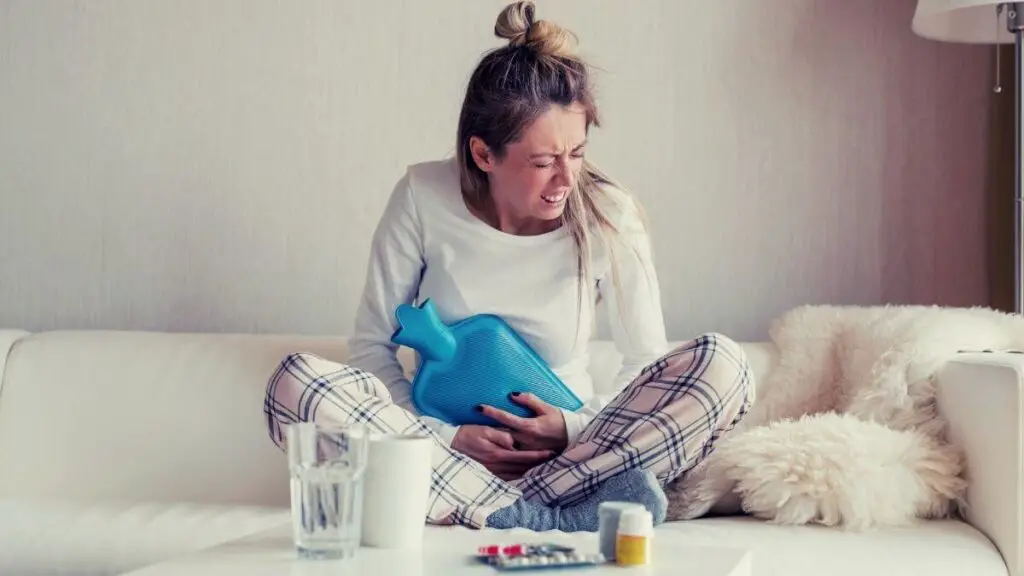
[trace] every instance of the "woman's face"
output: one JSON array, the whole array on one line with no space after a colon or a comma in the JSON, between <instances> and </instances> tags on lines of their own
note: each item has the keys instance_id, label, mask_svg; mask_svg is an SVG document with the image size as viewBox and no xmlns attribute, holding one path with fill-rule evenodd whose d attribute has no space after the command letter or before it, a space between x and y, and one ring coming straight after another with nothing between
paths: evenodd
<instances>
[{"instance_id":1,"label":"woman's face","mask_svg":"<svg viewBox=\"0 0 1024 576\"><path fill-rule=\"evenodd\" d=\"M487 173L498 227L507 233L527 235L544 233L553 229L557 226L582 165L586 140L586 114L582 107L574 104L567 107L553 105L528 127L520 139L507 145L504 157L498 160L480 139L472 138L470 145L473 157L480 169Z\"/></svg>"}]
</instances>

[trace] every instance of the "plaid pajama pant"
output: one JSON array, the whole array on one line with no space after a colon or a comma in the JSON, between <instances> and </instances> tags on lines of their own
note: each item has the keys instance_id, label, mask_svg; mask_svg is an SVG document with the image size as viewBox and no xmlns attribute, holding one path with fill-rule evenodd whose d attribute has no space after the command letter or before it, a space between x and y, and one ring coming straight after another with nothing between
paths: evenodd
<instances>
[{"instance_id":1,"label":"plaid pajama pant","mask_svg":"<svg viewBox=\"0 0 1024 576\"><path fill-rule=\"evenodd\" d=\"M573 444L556 457L529 470L522 478L508 483L496 477L480 463L452 449L412 413L391 402L389 392L381 381L365 371L306 353L289 354L268 382L264 409L271 438L283 450L283 426L298 421L315 421L336 424L361 423L378 432L429 434L435 438L430 502L425 520L431 523L484 527L487 515L524 497L551 505L569 506L587 498L603 481L636 466L654 472L664 486L697 465L712 451L716 440L736 425L748 411L754 397L753 374L740 345L720 334L707 334L682 344L645 368L586 427Z\"/></svg>"}]
</instances>

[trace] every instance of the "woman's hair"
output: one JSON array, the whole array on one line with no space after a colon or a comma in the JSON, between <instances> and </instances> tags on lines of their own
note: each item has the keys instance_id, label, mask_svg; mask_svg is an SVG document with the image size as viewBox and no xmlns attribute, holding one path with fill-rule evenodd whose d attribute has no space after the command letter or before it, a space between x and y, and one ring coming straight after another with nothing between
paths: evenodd
<instances>
[{"instance_id":1,"label":"woman's hair","mask_svg":"<svg viewBox=\"0 0 1024 576\"><path fill-rule=\"evenodd\" d=\"M573 52L575 37L571 32L549 21L535 19L535 9L532 1L520 1L507 5L498 16L494 29L496 36L508 40L508 44L487 53L478 64L469 81L458 124L457 160L459 165L462 194L469 205L482 211L489 200L488 176L474 163L470 149L470 139L475 136L481 139L499 160L504 156L507 145L518 140L526 129L552 105L568 106L574 104L581 106L585 113L587 129L600 125L587 65ZM616 232L614 226L601 210L597 201L601 185L615 183L591 163L584 160L581 171L574 180L574 191L569 195L561 220L575 242L581 306L582 289L587 277L590 252L589 230L596 228L602 236Z\"/></svg>"}]
</instances>

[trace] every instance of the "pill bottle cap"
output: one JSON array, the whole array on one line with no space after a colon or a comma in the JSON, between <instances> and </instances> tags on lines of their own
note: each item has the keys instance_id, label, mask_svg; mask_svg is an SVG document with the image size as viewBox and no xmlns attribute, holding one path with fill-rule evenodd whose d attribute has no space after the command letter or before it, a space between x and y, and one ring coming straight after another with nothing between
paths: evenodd
<instances>
[{"instance_id":1,"label":"pill bottle cap","mask_svg":"<svg viewBox=\"0 0 1024 576\"><path fill-rule=\"evenodd\" d=\"M618 534L641 536L649 537L653 536L653 518L651 513L643 507L625 509L619 517Z\"/></svg>"}]
</instances>

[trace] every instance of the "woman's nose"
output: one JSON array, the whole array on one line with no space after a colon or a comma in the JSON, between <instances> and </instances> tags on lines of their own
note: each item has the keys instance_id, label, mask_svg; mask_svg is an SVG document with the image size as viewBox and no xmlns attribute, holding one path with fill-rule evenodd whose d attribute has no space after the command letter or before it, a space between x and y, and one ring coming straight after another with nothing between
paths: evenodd
<instances>
[{"instance_id":1,"label":"woman's nose","mask_svg":"<svg viewBox=\"0 0 1024 576\"><path fill-rule=\"evenodd\" d=\"M564 186L568 188L572 187L574 183L574 175L571 167L567 159L559 159L557 162L558 169L555 176L557 182L560 186Z\"/></svg>"}]
</instances>

